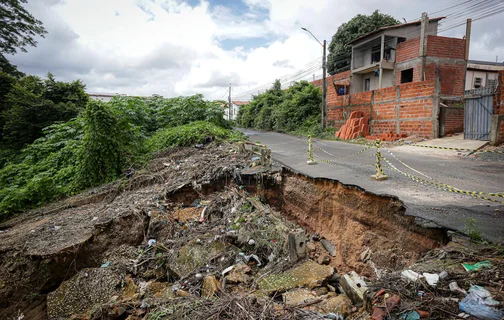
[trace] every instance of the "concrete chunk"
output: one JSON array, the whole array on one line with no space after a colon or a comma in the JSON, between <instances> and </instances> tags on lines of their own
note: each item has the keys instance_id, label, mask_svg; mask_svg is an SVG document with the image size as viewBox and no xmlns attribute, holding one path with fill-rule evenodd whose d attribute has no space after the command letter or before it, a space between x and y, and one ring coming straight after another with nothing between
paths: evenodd
<instances>
[{"instance_id":1,"label":"concrete chunk","mask_svg":"<svg viewBox=\"0 0 504 320\"><path fill-rule=\"evenodd\" d=\"M340 279L340 283L341 287L345 293L350 299L354 304L359 304L364 302L364 295L367 290L367 286L365 282L359 276L356 272L352 271L350 273L346 274Z\"/></svg>"}]
</instances>

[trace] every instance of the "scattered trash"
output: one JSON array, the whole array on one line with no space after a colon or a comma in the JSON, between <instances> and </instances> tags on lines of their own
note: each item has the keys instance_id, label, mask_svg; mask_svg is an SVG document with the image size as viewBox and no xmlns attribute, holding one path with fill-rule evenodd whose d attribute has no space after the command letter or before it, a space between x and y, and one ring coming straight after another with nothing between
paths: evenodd
<instances>
[{"instance_id":1,"label":"scattered trash","mask_svg":"<svg viewBox=\"0 0 504 320\"><path fill-rule=\"evenodd\" d=\"M467 292L459 287L457 283L458 282L452 281L454 282L450 282L449 285L450 291L455 292L461 293L462 294L467 295Z\"/></svg>"},{"instance_id":2,"label":"scattered trash","mask_svg":"<svg viewBox=\"0 0 504 320\"><path fill-rule=\"evenodd\" d=\"M415 282L422 278L423 276L411 270L405 270L401 272L401 277L404 279Z\"/></svg>"},{"instance_id":3,"label":"scattered trash","mask_svg":"<svg viewBox=\"0 0 504 320\"><path fill-rule=\"evenodd\" d=\"M436 286L440 278L438 274L424 273L422 274L428 284L434 287Z\"/></svg>"},{"instance_id":4,"label":"scattered trash","mask_svg":"<svg viewBox=\"0 0 504 320\"><path fill-rule=\"evenodd\" d=\"M244 253L240 252L239 254L239 258L244 262L248 264L249 263L251 259L255 260L258 267L262 266L262 264L258 256L254 254L250 255L245 255Z\"/></svg>"},{"instance_id":5,"label":"scattered trash","mask_svg":"<svg viewBox=\"0 0 504 320\"><path fill-rule=\"evenodd\" d=\"M101 268L106 268L110 266L110 261L107 261L101 265Z\"/></svg>"},{"instance_id":6,"label":"scattered trash","mask_svg":"<svg viewBox=\"0 0 504 320\"><path fill-rule=\"evenodd\" d=\"M446 279L444 278L448 277L448 273L446 271L442 271L442 272L437 275L439 275L439 279Z\"/></svg>"},{"instance_id":7,"label":"scattered trash","mask_svg":"<svg viewBox=\"0 0 504 320\"><path fill-rule=\"evenodd\" d=\"M469 290L469 294L459 303L460 310L480 319L485 320L501 320L504 316L504 311L496 309L495 306L499 306L499 302L493 299L489 291L477 285L473 285Z\"/></svg>"},{"instance_id":8,"label":"scattered trash","mask_svg":"<svg viewBox=\"0 0 504 320\"><path fill-rule=\"evenodd\" d=\"M203 278L203 275L200 273L196 273L195 278L199 280Z\"/></svg>"},{"instance_id":9,"label":"scattered trash","mask_svg":"<svg viewBox=\"0 0 504 320\"><path fill-rule=\"evenodd\" d=\"M326 319L337 320L344 320L344 317L341 315L337 313L329 313L322 316Z\"/></svg>"},{"instance_id":10,"label":"scattered trash","mask_svg":"<svg viewBox=\"0 0 504 320\"><path fill-rule=\"evenodd\" d=\"M231 266L230 266L226 268L221 272L222 276L224 276L229 272L236 266L233 265Z\"/></svg>"},{"instance_id":11,"label":"scattered trash","mask_svg":"<svg viewBox=\"0 0 504 320\"><path fill-rule=\"evenodd\" d=\"M99 220L98 219L98 217L93 217L92 222Z\"/></svg>"},{"instance_id":12,"label":"scattered trash","mask_svg":"<svg viewBox=\"0 0 504 320\"><path fill-rule=\"evenodd\" d=\"M203 149L204 148L204 144L196 144L194 147L197 149Z\"/></svg>"},{"instance_id":13,"label":"scattered trash","mask_svg":"<svg viewBox=\"0 0 504 320\"><path fill-rule=\"evenodd\" d=\"M255 240L254 239L250 239L248 242L248 245L253 246L256 244Z\"/></svg>"},{"instance_id":14,"label":"scattered trash","mask_svg":"<svg viewBox=\"0 0 504 320\"><path fill-rule=\"evenodd\" d=\"M61 229L61 226L54 226L54 230L56 230L56 231Z\"/></svg>"},{"instance_id":15,"label":"scattered trash","mask_svg":"<svg viewBox=\"0 0 504 320\"><path fill-rule=\"evenodd\" d=\"M487 260L486 260L473 264L469 264L467 263L462 265L467 272L476 271L482 268L491 268L492 266L491 262Z\"/></svg>"},{"instance_id":16,"label":"scattered trash","mask_svg":"<svg viewBox=\"0 0 504 320\"><path fill-rule=\"evenodd\" d=\"M418 320L422 317L420 315L417 311L410 311L402 314L401 319L410 320Z\"/></svg>"},{"instance_id":17,"label":"scattered trash","mask_svg":"<svg viewBox=\"0 0 504 320\"><path fill-rule=\"evenodd\" d=\"M209 208L205 206L202 211L200 217L199 222L202 223L205 221L204 214L205 216L206 209Z\"/></svg>"},{"instance_id":18,"label":"scattered trash","mask_svg":"<svg viewBox=\"0 0 504 320\"><path fill-rule=\"evenodd\" d=\"M151 239L147 241L149 242L147 243L149 247L154 246L156 244L156 240L155 239Z\"/></svg>"}]
</instances>

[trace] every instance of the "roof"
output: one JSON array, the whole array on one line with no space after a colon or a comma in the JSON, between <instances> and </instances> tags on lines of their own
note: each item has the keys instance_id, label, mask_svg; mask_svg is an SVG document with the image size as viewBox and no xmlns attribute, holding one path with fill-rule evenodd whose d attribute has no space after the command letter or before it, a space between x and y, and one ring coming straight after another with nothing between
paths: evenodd
<instances>
[{"instance_id":1,"label":"roof","mask_svg":"<svg viewBox=\"0 0 504 320\"><path fill-rule=\"evenodd\" d=\"M396 29L408 26L416 25L420 25L421 24L421 20L417 20L411 22L400 24L383 27L381 27L371 32L357 38L348 43L348 44L352 44L366 38L376 34L380 32L392 29ZM433 18L429 19L429 22L436 22L445 18L446 17L435 17L437 18Z\"/></svg>"},{"instance_id":2,"label":"roof","mask_svg":"<svg viewBox=\"0 0 504 320\"><path fill-rule=\"evenodd\" d=\"M485 65L494 66L504 66L504 62L496 62L486 61L472 60L468 60L468 63L471 64Z\"/></svg>"},{"instance_id":3,"label":"roof","mask_svg":"<svg viewBox=\"0 0 504 320\"><path fill-rule=\"evenodd\" d=\"M247 105L251 102L249 101L232 101L232 103L239 106L243 105Z\"/></svg>"}]
</instances>

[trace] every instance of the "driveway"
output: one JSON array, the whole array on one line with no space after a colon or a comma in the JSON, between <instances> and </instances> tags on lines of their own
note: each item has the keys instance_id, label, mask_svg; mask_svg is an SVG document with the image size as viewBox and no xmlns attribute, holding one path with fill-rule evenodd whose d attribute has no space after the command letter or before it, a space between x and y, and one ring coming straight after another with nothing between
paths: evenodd
<instances>
[{"instance_id":1,"label":"driveway","mask_svg":"<svg viewBox=\"0 0 504 320\"><path fill-rule=\"evenodd\" d=\"M475 218L477 227L488 240L495 242L504 240L504 198L492 197L497 203L481 199L468 195L449 192L438 189L428 183L421 184L391 169L388 164L383 163L384 169L389 178L383 181L376 181L370 177L376 172L373 166L376 162L375 149L372 148L356 155L365 146L336 141L314 140L314 154L316 159L333 160L333 163L318 163L314 165L307 165L307 146L306 139L284 134L243 129L238 129L248 135L251 141L258 141L271 147L273 159L303 174L313 177L323 177L338 180L345 184L356 185L373 193L394 195L403 201L407 208L406 214L422 218L452 230L463 232L468 219ZM456 152L448 150L427 155L426 150L435 150L415 147L405 148L398 147L389 149L393 156L385 149L381 149L382 155L390 161L393 167L403 172L430 182L434 179L458 189L490 193L504 192L504 163L475 161L458 157ZM420 153L414 152L417 149L425 149Z\"/></svg>"}]
</instances>

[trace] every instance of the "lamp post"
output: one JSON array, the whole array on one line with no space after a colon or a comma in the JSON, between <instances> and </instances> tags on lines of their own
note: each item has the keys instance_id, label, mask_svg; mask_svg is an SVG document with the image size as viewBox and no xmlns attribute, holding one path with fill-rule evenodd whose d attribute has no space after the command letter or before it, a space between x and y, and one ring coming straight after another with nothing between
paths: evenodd
<instances>
[{"instance_id":1,"label":"lamp post","mask_svg":"<svg viewBox=\"0 0 504 320\"><path fill-rule=\"evenodd\" d=\"M323 48L323 61L322 65L323 73L322 94L322 126L324 130L326 127L326 98L327 94L326 73L326 40L323 40L323 44L307 29L303 27L301 29L309 33Z\"/></svg>"}]
</instances>

